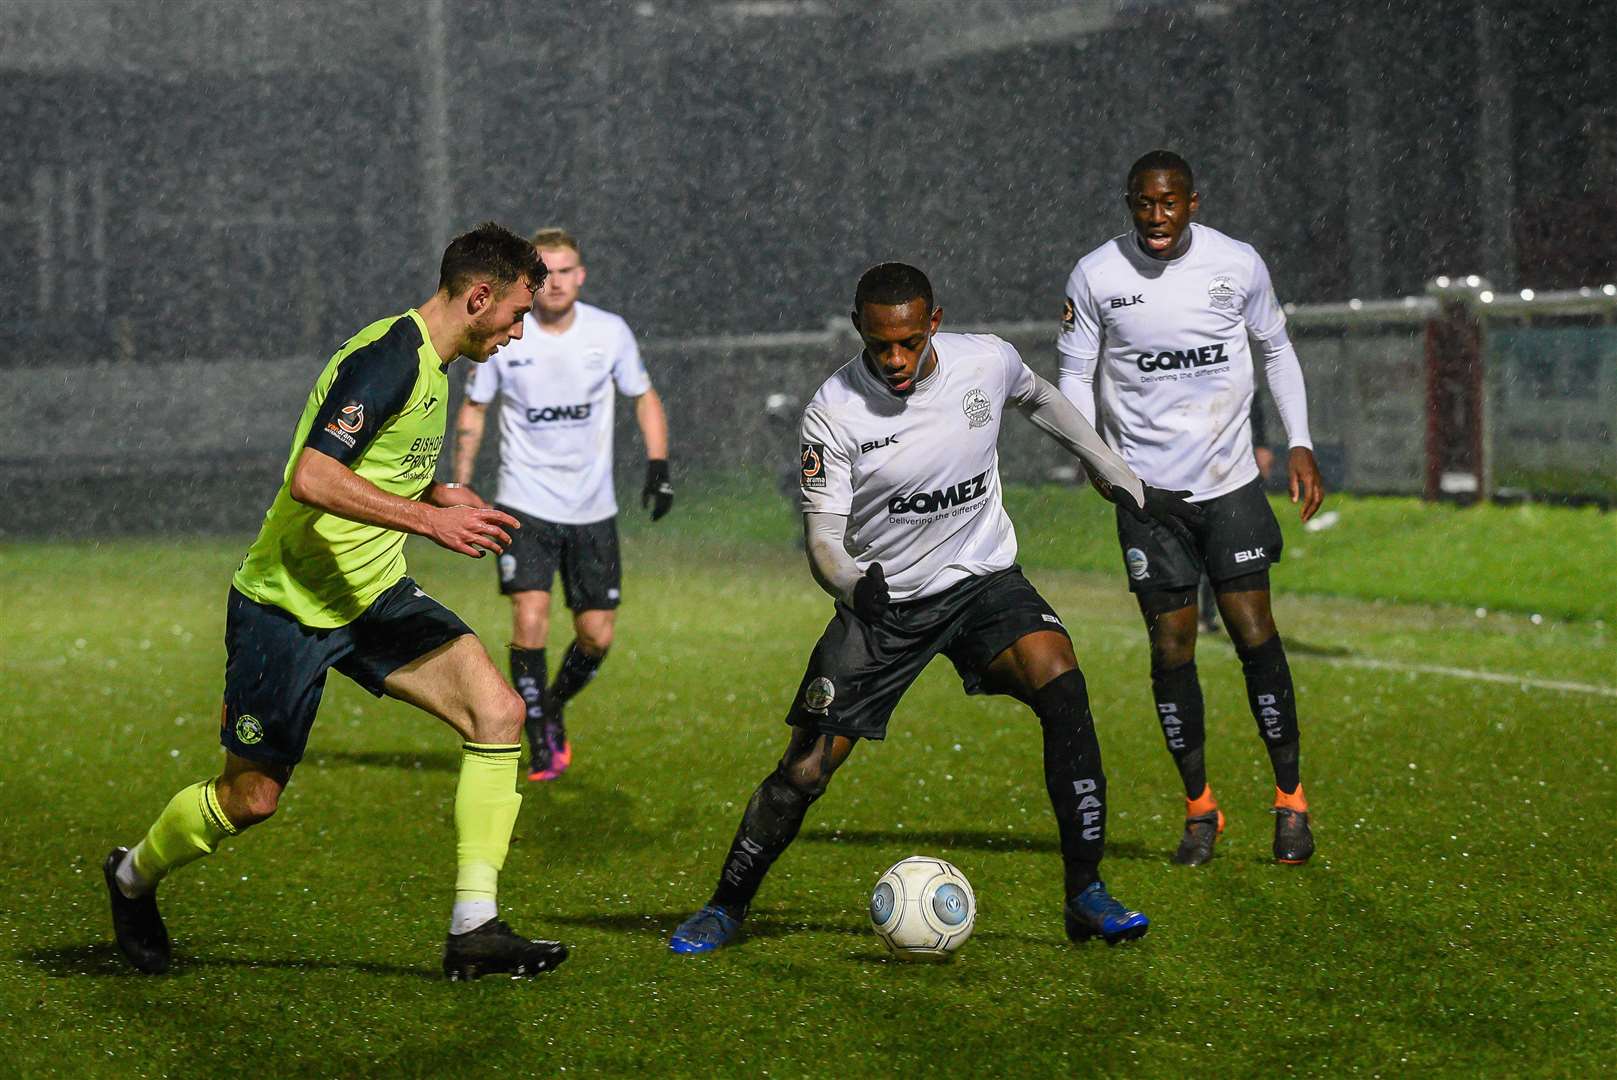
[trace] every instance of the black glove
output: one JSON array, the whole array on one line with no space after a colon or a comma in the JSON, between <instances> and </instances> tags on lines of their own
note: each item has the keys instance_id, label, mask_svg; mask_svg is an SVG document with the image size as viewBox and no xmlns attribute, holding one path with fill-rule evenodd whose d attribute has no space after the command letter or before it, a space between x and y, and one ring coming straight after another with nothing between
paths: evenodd
<instances>
[{"instance_id":1,"label":"black glove","mask_svg":"<svg viewBox=\"0 0 1617 1080\"><path fill-rule=\"evenodd\" d=\"M1113 487L1115 502L1139 522L1155 521L1182 535L1186 535L1190 526L1200 525L1204 515L1200 508L1185 500L1193 493L1187 490L1170 491L1142 484L1145 499L1143 508L1135 504L1131 494L1119 487Z\"/></svg>"},{"instance_id":2,"label":"black glove","mask_svg":"<svg viewBox=\"0 0 1617 1080\"><path fill-rule=\"evenodd\" d=\"M865 622L877 622L886 611L890 603L890 595L882 566L879 562L870 565L865 574L856 583L853 590L853 610Z\"/></svg>"},{"instance_id":3,"label":"black glove","mask_svg":"<svg viewBox=\"0 0 1617 1080\"><path fill-rule=\"evenodd\" d=\"M672 506L674 492L670 477L669 465L667 459L650 459L647 463L647 474L642 493L642 507L651 506L650 516L652 521L658 521L669 512Z\"/></svg>"}]
</instances>

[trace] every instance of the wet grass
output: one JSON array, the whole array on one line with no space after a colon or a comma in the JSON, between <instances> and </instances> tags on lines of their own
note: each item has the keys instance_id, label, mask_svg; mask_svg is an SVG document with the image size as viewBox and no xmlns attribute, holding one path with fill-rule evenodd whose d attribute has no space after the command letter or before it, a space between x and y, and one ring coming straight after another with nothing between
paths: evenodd
<instances>
[{"instance_id":1,"label":"wet grass","mask_svg":"<svg viewBox=\"0 0 1617 1080\"><path fill-rule=\"evenodd\" d=\"M629 524L619 648L570 714L577 763L562 783L529 788L503 882L503 913L519 928L568 940L574 959L536 984L445 985L435 977L453 867L454 738L420 715L333 678L310 747L277 819L177 875L162 892L178 955L171 976L133 976L110 944L98 863L111 844L132 842L174 790L215 769L225 587L245 540L0 545L0 837L0 1072L28 1075L192 1075L251 1067L267 1075L867 1075L945 1071L970 1075L1577 1074L1617 1054L1617 983L1612 696L1546 688L1544 680L1617 687L1609 565L1596 558L1568 592L1527 566L1542 547L1597 541L1611 518L1555 517L1540 542L1536 520L1345 500L1337 530L1292 536L1276 605L1296 674L1320 855L1299 870L1269 864L1268 772L1227 644L1203 645L1211 773L1231 823L1214 864L1189 872L1167 863L1183 806L1152 715L1142 637L1103 517L1013 493L1029 573L1071 626L1100 722L1112 792L1108 883L1155 924L1137 947L1071 947L1061 939L1058 855L1043 788L1036 722L1014 702L963 698L947 665L933 665L899 707L889 742L861 747L765 887L742 945L701 961L669 956L666 932L706 896L742 804L785 740L780 718L828 607L803 570L778 504L736 493L736 514L694 497L658 527ZM886 960L863 914L868 891L887 864L916 851L950 858L971 878L981 903L977 934L952 965L911 967ZM495 644L504 640L508 615L490 568L412 542L412 573ZM1451 552L1513 552L1527 603L1468 554L1405 565L1376 552L1414 536L1447 536ZM1521 677L1510 684L1353 666L1359 661L1450 666ZM1391 603L1415 586L1456 607Z\"/></svg>"}]
</instances>

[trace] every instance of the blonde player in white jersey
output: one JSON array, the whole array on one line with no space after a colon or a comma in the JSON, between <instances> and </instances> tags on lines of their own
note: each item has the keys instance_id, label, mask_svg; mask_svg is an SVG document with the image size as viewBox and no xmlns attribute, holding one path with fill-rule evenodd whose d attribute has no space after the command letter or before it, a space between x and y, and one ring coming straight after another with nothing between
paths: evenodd
<instances>
[{"instance_id":1,"label":"blonde player in white jersey","mask_svg":"<svg viewBox=\"0 0 1617 1080\"><path fill-rule=\"evenodd\" d=\"M1298 763L1298 727L1292 679L1271 612L1268 567L1281 559L1282 537L1259 478L1249 421L1255 382L1249 336L1262 356L1269 387L1288 437L1290 494L1306 522L1320 506L1324 491L1311 445L1302 373L1264 262L1251 246L1191 221L1200 204L1189 165L1179 155L1159 149L1140 158L1129 171L1126 198L1135 227L1083 256L1069 276L1059 349L1061 392L1093 421L1108 442L1146 482L1189 491L1204 516L1192 529L1173 531L1119 514L1118 531L1125 569L1149 631L1155 704L1166 742L1181 775L1187 802L1186 825L1173 860L1186 866L1206 863L1226 822L1205 776L1203 700L1195 665L1197 583L1204 570L1213 583L1218 605L1243 666L1250 708L1269 754L1276 781L1274 858L1289 865L1305 862L1315 850Z\"/></svg>"},{"instance_id":2,"label":"blonde player in white jersey","mask_svg":"<svg viewBox=\"0 0 1617 1080\"><path fill-rule=\"evenodd\" d=\"M835 614L814 650L787 718L792 731L784 757L750 798L710 902L674 931L669 948L683 954L707 953L732 941L768 869L795 837L806 813L860 738L881 739L899 698L936 654L949 656L969 693L1009 693L1033 708L1043 727L1045 780L1057 821L1064 866L1066 930L1071 939L1129 940L1145 933L1149 920L1112 899L1098 875L1104 840L1106 785L1085 686L1065 628L1015 564L1016 536L1002 505L996 452L1000 425L1007 408L1017 408L1090 467L1102 492L1146 520L1194 519L1198 513L1176 493L1145 487L1050 384L1033 374L1009 344L994 336L937 334L942 317L925 274L911 266L886 262L866 272L856 290L853 320L864 350L824 383L803 414L801 485L807 552L813 577L836 601Z\"/></svg>"},{"instance_id":3,"label":"blonde player in white jersey","mask_svg":"<svg viewBox=\"0 0 1617 1080\"><path fill-rule=\"evenodd\" d=\"M531 781L555 780L570 767L572 753L564 721L565 704L593 679L613 641L622 582L612 473L614 392L632 398L648 461L641 501L655 522L671 509L673 494L668 465L668 429L664 409L642 362L634 336L622 318L578 300L586 274L577 241L563 229L543 229L532 240L549 272L525 320L527 333L500 350L472 375L458 419L454 475L457 483L470 485L490 403L500 397L501 457L495 505L523 522L520 537L498 560L500 589L514 604L510 664L513 684L526 702ZM573 615L574 639L548 688L546 651L552 583L558 568Z\"/></svg>"}]
</instances>

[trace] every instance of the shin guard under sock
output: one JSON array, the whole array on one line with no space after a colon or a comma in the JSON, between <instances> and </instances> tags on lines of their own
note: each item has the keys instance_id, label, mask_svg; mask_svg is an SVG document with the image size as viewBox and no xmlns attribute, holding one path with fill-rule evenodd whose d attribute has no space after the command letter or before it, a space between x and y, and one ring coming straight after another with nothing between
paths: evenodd
<instances>
[{"instance_id":1,"label":"shin guard under sock","mask_svg":"<svg viewBox=\"0 0 1617 1080\"><path fill-rule=\"evenodd\" d=\"M239 830L226 816L218 800L215 778L188 786L175 795L125 862L124 869L132 870L140 892L150 891L171 871L212 853L225 838L238 834ZM120 872L120 886L124 885L124 874Z\"/></svg>"},{"instance_id":2,"label":"shin guard under sock","mask_svg":"<svg viewBox=\"0 0 1617 1080\"><path fill-rule=\"evenodd\" d=\"M1282 642L1278 634L1257 646L1237 649L1242 662L1250 708L1271 760L1277 788L1286 793L1295 791L1299 783L1299 732L1293 683Z\"/></svg>"},{"instance_id":3,"label":"shin guard under sock","mask_svg":"<svg viewBox=\"0 0 1617 1080\"><path fill-rule=\"evenodd\" d=\"M605 654L591 655L584 651L575 639L569 647L551 689L551 696L560 703L566 703L592 681L604 660Z\"/></svg>"},{"instance_id":4,"label":"shin guard under sock","mask_svg":"<svg viewBox=\"0 0 1617 1080\"><path fill-rule=\"evenodd\" d=\"M722 906L738 918L744 914L773 863L796 837L806 814L818 795L795 788L777 768L760 784L749 801L724 863L711 903Z\"/></svg>"},{"instance_id":5,"label":"shin guard under sock","mask_svg":"<svg viewBox=\"0 0 1617 1080\"><path fill-rule=\"evenodd\" d=\"M492 905L496 901L498 875L507 856L511 835L522 802L516 788L520 744L465 743L454 803L454 817L457 839L456 906L471 903Z\"/></svg>"},{"instance_id":6,"label":"shin guard under sock","mask_svg":"<svg viewBox=\"0 0 1617 1080\"><path fill-rule=\"evenodd\" d=\"M509 656L512 685L524 700L526 707L526 719L531 724L542 720L544 691L548 676L546 651L544 647L533 649L510 645Z\"/></svg>"},{"instance_id":7,"label":"shin guard under sock","mask_svg":"<svg viewBox=\"0 0 1617 1080\"><path fill-rule=\"evenodd\" d=\"M1064 868L1065 897L1070 899L1099 878L1099 866L1104 850L1106 781L1102 768L1100 749L1088 701L1086 684L1081 672L1074 668L1046 684L1031 696L1031 703L1043 729L1044 767L1047 789L1057 823Z\"/></svg>"},{"instance_id":8,"label":"shin guard under sock","mask_svg":"<svg viewBox=\"0 0 1617 1080\"><path fill-rule=\"evenodd\" d=\"M1167 749L1175 761L1187 799L1195 799L1206 788L1204 703L1195 661L1177 667L1163 669L1153 668L1151 675L1154 698Z\"/></svg>"}]
</instances>

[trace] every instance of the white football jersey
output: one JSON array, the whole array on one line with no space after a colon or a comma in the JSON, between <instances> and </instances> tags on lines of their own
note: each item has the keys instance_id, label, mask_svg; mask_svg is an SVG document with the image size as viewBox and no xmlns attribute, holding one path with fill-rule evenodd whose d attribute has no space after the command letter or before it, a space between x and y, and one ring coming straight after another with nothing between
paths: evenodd
<instances>
[{"instance_id":1,"label":"white football jersey","mask_svg":"<svg viewBox=\"0 0 1617 1080\"><path fill-rule=\"evenodd\" d=\"M612 474L615 389L632 398L645 394L651 385L632 332L621 317L579 301L572 325L561 335L545 332L531 312L524 316L523 336L498 349L488 361L475 367L465 390L470 401L485 405L500 396L501 451L496 501L542 520L567 524L585 524L608 519L617 513Z\"/></svg>"},{"instance_id":2,"label":"white football jersey","mask_svg":"<svg viewBox=\"0 0 1617 1080\"><path fill-rule=\"evenodd\" d=\"M1255 379L1248 333L1264 340L1284 334L1285 316L1274 294L1266 265L1252 246L1193 222L1189 249L1175 260L1155 260L1140 249L1132 231L1109 241L1082 257L1068 278L1063 326L1057 340L1062 359L1062 391L1073 397L1069 368L1093 367L1100 407L1096 429L1145 482L1159 488L1190 491L1195 502L1231 492L1258 477L1249 422ZM1086 416L1096 416L1094 402L1073 399Z\"/></svg>"},{"instance_id":3,"label":"white football jersey","mask_svg":"<svg viewBox=\"0 0 1617 1080\"><path fill-rule=\"evenodd\" d=\"M1005 409L1033 391L1034 375L1009 343L990 335L936 334L932 340L937 359L934 373L901 398L870 372L861 353L825 381L806 408L802 420L802 510L848 516L845 547L862 570L880 561L894 602L933 595L962 580L1013 566L1017 550L1014 528L1003 507L996 443Z\"/></svg>"}]
</instances>

